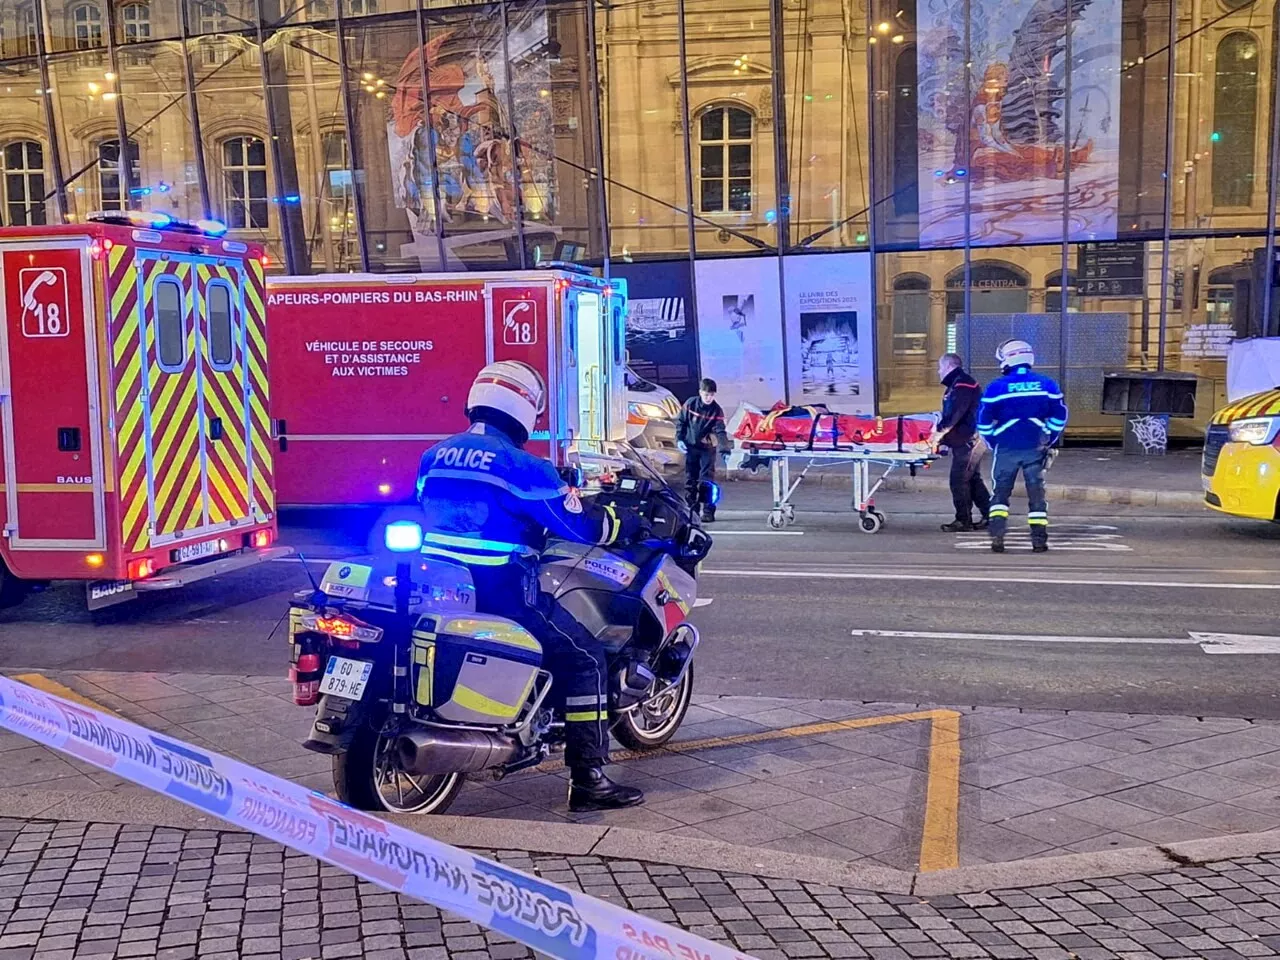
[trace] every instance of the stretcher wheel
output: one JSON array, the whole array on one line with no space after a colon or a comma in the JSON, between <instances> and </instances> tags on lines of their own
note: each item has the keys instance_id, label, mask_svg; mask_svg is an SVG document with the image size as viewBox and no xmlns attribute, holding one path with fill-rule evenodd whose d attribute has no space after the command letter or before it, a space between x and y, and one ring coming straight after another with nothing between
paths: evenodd
<instances>
[{"instance_id":1,"label":"stretcher wheel","mask_svg":"<svg viewBox=\"0 0 1280 960\"><path fill-rule=\"evenodd\" d=\"M786 520L785 516L781 510L775 509L769 514L768 521L769 527L776 530L783 528L786 524Z\"/></svg>"},{"instance_id":2,"label":"stretcher wheel","mask_svg":"<svg viewBox=\"0 0 1280 960\"><path fill-rule=\"evenodd\" d=\"M887 520L886 516L882 511L874 510L870 511L874 516L878 518L881 526L884 526Z\"/></svg>"},{"instance_id":3,"label":"stretcher wheel","mask_svg":"<svg viewBox=\"0 0 1280 960\"><path fill-rule=\"evenodd\" d=\"M795 508L793 504L788 504L783 507L783 514L786 525L792 525L795 521Z\"/></svg>"},{"instance_id":4,"label":"stretcher wheel","mask_svg":"<svg viewBox=\"0 0 1280 960\"><path fill-rule=\"evenodd\" d=\"M865 513L860 515L859 526L860 530L865 533L872 534L877 533L881 528L883 524L883 515L878 513Z\"/></svg>"}]
</instances>

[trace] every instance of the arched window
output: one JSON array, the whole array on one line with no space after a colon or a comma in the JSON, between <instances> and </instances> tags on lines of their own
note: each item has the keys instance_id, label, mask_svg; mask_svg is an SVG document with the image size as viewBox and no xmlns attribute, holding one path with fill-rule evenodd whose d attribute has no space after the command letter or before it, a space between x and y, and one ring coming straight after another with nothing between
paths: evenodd
<instances>
[{"instance_id":1,"label":"arched window","mask_svg":"<svg viewBox=\"0 0 1280 960\"><path fill-rule=\"evenodd\" d=\"M261 138L246 135L232 137L222 141L220 148L223 189L223 220L232 229L266 228L268 224L269 201L265 143Z\"/></svg>"},{"instance_id":2,"label":"arched window","mask_svg":"<svg viewBox=\"0 0 1280 960\"><path fill-rule=\"evenodd\" d=\"M353 181L350 160L350 149L345 133L337 131L329 131L322 135L324 178L322 193L326 201L329 231L339 267L349 265L358 258L357 226L355 218Z\"/></svg>"},{"instance_id":3,"label":"arched window","mask_svg":"<svg viewBox=\"0 0 1280 960\"><path fill-rule=\"evenodd\" d=\"M1045 304L1045 311L1051 313L1060 312L1062 308L1062 275L1060 270L1048 275L1045 282L1046 289ZM1068 291L1067 306L1068 312L1079 309L1078 291L1075 271L1068 271L1067 278L1067 287Z\"/></svg>"},{"instance_id":4,"label":"arched window","mask_svg":"<svg viewBox=\"0 0 1280 960\"><path fill-rule=\"evenodd\" d=\"M4 184L5 224L10 226L25 225L38 225L46 223L45 190L45 176L43 164L43 147L39 142L25 140L12 142L5 146L3 153L4 171Z\"/></svg>"},{"instance_id":5,"label":"arched window","mask_svg":"<svg viewBox=\"0 0 1280 960\"><path fill-rule=\"evenodd\" d=\"M1234 32L1222 38L1216 52L1212 144L1212 192L1214 205L1246 206L1252 203L1254 184L1254 148L1257 126L1259 43L1253 35L1245 32Z\"/></svg>"},{"instance_id":6,"label":"arched window","mask_svg":"<svg viewBox=\"0 0 1280 960\"><path fill-rule=\"evenodd\" d=\"M34 2L30 2L19 5L16 10L17 28L17 52L19 56L33 57L38 55L38 48L36 14Z\"/></svg>"},{"instance_id":7,"label":"arched window","mask_svg":"<svg viewBox=\"0 0 1280 960\"><path fill-rule=\"evenodd\" d=\"M101 8L93 4L79 4L72 9L71 14L75 49L80 50L88 50L103 47L103 25Z\"/></svg>"},{"instance_id":8,"label":"arched window","mask_svg":"<svg viewBox=\"0 0 1280 960\"><path fill-rule=\"evenodd\" d=\"M929 278L923 275L911 273L895 277L893 283L892 309L893 351L896 356L922 356L926 351L930 311Z\"/></svg>"},{"instance_id":9,"label":"arched window","mask_svg":"<svg viewBox=\"0 0 1280 960\"><path fill-rule=\"evenodd\" d=\"M129 3L120 8L120 20L122 27L122 42L128 44L148 41L151 37L150 6L146 3Z\"/></svg>"},{"instance_id":10,"label":"arched window","mask_svg":"<svg viewBox=\"0 0 1280 960\"><path fill-rule=\"evenodd\" d=\"M917 107L917 60L915 47L907 47L898 55L894 69L893 114L893 195L894 211L898 216L918 213L918 130Z\"/></svg>"},{"instance_id":11,"label":"arched window","mask_svg":"<svg viewBox=\"0 0 1280 960\"><path fill-rule=\"evenodd\" d=\"M702 212L746 212L752 209L752 180L753 168L752 145L754 120L751 113L742 108L718 106L706 109L700 116L698 126L699 147L698 164L698 186L699 208Z\"/></svg>"},{"instance_id":12,"label":"arched window","mask_svg":"<svg viewBox=\"0 0 1280 960\"><path fill-rule=\"evenodd\" d=\"M139 148L137 142L132 140L128 141L128 168L129 184L122 184L120 176L120 143L118 139L110 139L99 142L97 150L98 159L97 166L99 193L99 210L123 210L128 208L127 200L130 187L140 182L140 171Z\"/></svg>"}]
</instances>

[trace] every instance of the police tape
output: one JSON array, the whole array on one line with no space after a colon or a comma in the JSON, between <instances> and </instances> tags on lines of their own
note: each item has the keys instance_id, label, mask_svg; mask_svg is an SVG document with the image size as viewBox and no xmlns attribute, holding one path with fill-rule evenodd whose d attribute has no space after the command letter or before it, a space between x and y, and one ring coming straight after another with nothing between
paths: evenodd
<instances>
[{"instance_id":1,"label":"police tape","mask_svg":"<svg viewBox=\"0 0 1280 960\"><path fill-rule=\"evenodd\" d=\"M385 889L409 895L504 934L558 960L752 960L737 951L574 890L563 888L356 810L322 794L244 764L0 676L0 726L286 846L346 870Z\"/></svg>"}]
</instances>

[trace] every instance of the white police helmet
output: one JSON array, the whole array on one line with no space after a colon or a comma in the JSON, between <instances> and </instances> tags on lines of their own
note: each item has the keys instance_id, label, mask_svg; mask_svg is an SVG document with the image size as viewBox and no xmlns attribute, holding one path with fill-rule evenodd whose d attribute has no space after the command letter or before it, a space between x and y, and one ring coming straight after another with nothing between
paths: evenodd
<instances>
[{"instance_id":1,"label":"white police helmet","mask_svg":"<svg viewBox=\"0 0 1280 960\"><path fill-rule=\"evenodd\" d=\"M499 411L513 418L531 433L537 417L545 410L546 396L545 383L541 374L528 364L519 361L503 360L486 365L478 374L468 394L467 405L468 411L478 407L485 407Z\"/></svg>"},{"instance_id":2,"label":"white police helmet","mask_svg":"<svg viewBox=\"0 0 1280 960\"><path fill-rule=\"evenodd\" d=\"M1010 368L1025 365L1031 366L1036 362L1032 346L1025 341L1017 339L1011 339L1004 342L998 347L995 355L1002 368Z\"/></svg>"}]
</instances>

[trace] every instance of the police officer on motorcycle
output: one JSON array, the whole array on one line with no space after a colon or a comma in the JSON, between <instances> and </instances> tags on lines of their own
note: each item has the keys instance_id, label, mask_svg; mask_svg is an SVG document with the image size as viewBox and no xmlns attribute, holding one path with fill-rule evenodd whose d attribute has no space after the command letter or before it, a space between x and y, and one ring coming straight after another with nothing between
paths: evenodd
<instances>
[{"instance_id":1,"label":"police officer on motorcycle","mask_svg":"<svg viewBox=\"0 0 1280 960\"><path fill-rule=\"evenodd\" d=\"M989 530L992 552L1004 553L1010 498L1018 473L1022 472L1028 496L1028 521L1033 552L1048 551L1048 517L1043 474L1052 456L1051 450L1065 428L1068 414L1062 391L1056 381L1032 370L1035 360L1033 348L1025 341L1013 339L1001 344L995 353L1004 375L988 385L980 401L977 431L993 450L992 470L994 490L989 511Z\"/></svg>"},{"instance_id":2,"label":"police officer on motorcycle","mask_svg":"<svg viewBox=\"0 0 1280 960\"><path fill-rule=\"evenodd\" d=\"M498 361L481 369L466 400L471 429L440 442L423 454L417 477L418 497L425 513L423 553L467 566L474 576L478 611L519 622L542 643L557 683L565 692L566 762L571 772L569 808L576 812L629 807L643 802L642 791L612 782L602 770L608 759L608 698L605 651L601 643L537 585L537 559L550 537L606 546L642 533L642 521L580 499L578 491L564 483L551 463L523 449L537 418L545 410L546 388L540 373L519 361Z\"/></svg>"}]
</instances>

